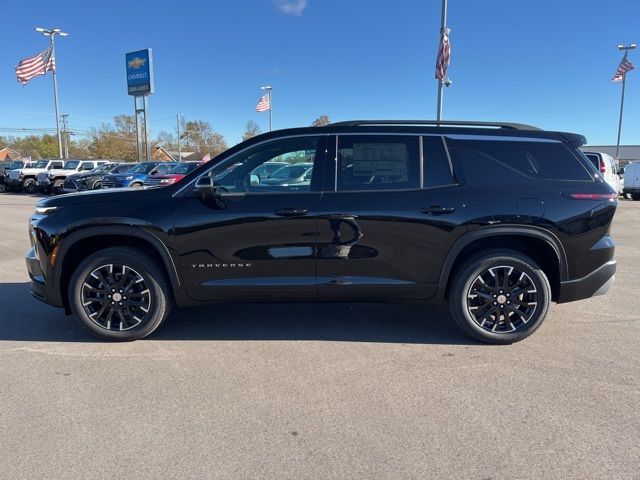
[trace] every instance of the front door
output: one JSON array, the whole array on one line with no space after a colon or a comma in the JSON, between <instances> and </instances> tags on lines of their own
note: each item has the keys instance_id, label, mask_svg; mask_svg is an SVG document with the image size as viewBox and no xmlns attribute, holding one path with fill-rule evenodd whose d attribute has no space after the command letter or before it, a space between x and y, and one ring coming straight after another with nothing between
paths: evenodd
<instances>
[{"instance_id":1,"label":"front door","mask_svg":"<svg viewBox=\"0 0 640 480\"><path fill-rule=\"evenodd\" d=\"M216 185L216 195L200 196L193 190L184 192L177 214L175 226L176 249L184 283L189 295L196 300L295 300L316 298L315 261L317 213L321 196L322 170L324 166L326 135L288 138L269 141L240 152L220 162L207 173ZM280 164L279 169L259 168L268 162Z\"/></svg>"},{"instance_id":2,"label":"front door","mask_svg":"<svg viewBox=\"0 0 640 480\"><path fill-rule=\"evenodd\" d=\"M440 136L358 135L333 136L331 154L335 159L335 172L326 172L326 183L335 178L333 188L325 188L318 215L318 251L317 272L319 297L329 299L427 299L434 295L444 259L451 245L466 230L463 200Z\"/></svg>"}]
</instances>

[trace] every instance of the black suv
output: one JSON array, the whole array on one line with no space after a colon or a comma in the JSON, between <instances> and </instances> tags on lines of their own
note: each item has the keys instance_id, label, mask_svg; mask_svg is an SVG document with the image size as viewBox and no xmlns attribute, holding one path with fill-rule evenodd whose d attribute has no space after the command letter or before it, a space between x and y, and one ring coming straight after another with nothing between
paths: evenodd
<instances>
[{"instance_id":1,"label":"black suv","mask_svg":"<svg viewBox=\"0 0 640 480\"><path fill-rule=\"evenodd\" d=\"M260 135L235 146L168 187L109 191L95 191L40 200L30 222L31 249L26 257L33 295L74 315L95 334L109 340L131 340L148 336L165 320L172 305L184 306L232 301L396 301L441 303L447 299L454 322L469 336L489 343L511 343L527 337L540 326L552 301L563 303L606 293L613 281L616 265L610 228L617 205L617 195L578 148L587 141L580 135L541 130L527 125L472 122L382 121L349 121L322 127L288 129ZM268 161L313 165L307 182L261 183L257 170Z\"/></svg>"}]
</instances>

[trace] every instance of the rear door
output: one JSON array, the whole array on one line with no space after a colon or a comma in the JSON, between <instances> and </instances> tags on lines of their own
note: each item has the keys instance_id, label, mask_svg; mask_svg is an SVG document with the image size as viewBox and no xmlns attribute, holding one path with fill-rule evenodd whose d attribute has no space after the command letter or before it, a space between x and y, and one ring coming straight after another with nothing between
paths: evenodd
<instances>
[{"instance_id":1,"label":"rear door","mask_svg":"<svg viewBox=\"0 0 640 480\"><path fill-rule=\"evenodd\" d=\"M332 137L327 173L323 195L318 216L317 276L319 297L330 299L382 299L386 298L427 299L434 295L442 265L450 246L465 230L465 212L460 189L455 180L442 138L438 136L358 134Z\"/></svg>"}]
</instances>

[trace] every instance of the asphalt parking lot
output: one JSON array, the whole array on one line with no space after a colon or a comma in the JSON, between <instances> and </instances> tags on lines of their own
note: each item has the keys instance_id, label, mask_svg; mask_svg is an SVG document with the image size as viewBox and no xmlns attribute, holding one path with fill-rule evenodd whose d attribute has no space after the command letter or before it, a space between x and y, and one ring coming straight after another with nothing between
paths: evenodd
<instances>
[{"instance_id":1,"label":"asphalt parking lot","mask_svg":"<svg viewBox=\"0 0 640 480\"><path fill-rule=\"evenodd\" d=\"M556 305L540 330L526 341L510 346L487 346L468 341L453 326L446 311L415 306L353 304L305 305L234 305L173 311L168 323L147 340L122 344L101 343L86 334L71 317L30 297L23 257L28 248L27 224L36 196L0 193L0 478L280 478L463 478L467 479L530 478L571 479L640 478L640 202L621 201L613 229L619 265L615 284L610 294L574 304Z\"/></svg>"}]
</instances>

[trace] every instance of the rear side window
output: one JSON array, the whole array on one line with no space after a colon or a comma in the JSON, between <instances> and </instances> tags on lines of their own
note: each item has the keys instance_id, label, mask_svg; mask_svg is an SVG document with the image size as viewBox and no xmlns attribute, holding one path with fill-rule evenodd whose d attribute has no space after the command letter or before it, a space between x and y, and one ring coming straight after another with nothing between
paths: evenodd
<instances>
[{"instance_id":1,"label":"rear side window","mask_svg":"<svg viewBox=\"0 0 640 480\"><path fill-rule=\"evenodd\" d=\"M468 183L499 183L513 178L514 174L519 174L535 180L593 180L588 172L566 146L560 142L532 141L488 140L463 140L451 138L446 138L450 153L455 161L459 162Z\"/></svg>"},{"instance_id":2,"label":"rear side window","mask_svg":"<svg viewBox=\"0 0 640 480\"><path fill-rule=\"evenodd\" d=\"M450 164L444 148L444 143L441 136L429 136L423 138L423 156L424 162L423 183L425 188L434 187L445 185L449 185L455 183L452 173Z\"/></svg>"},{"instance_id":3,"label":"rear side window","mask_svg":"<svg viewBox=\"0 0 640 480\"><path fill-rule=\"evenodd\" d=\"M369 135L345 135L339 137L338 142L337 169L338 190L378 190L401 189L416 189L420 187L420 179L419 136Z\"/></svg>"}]
</instances>

